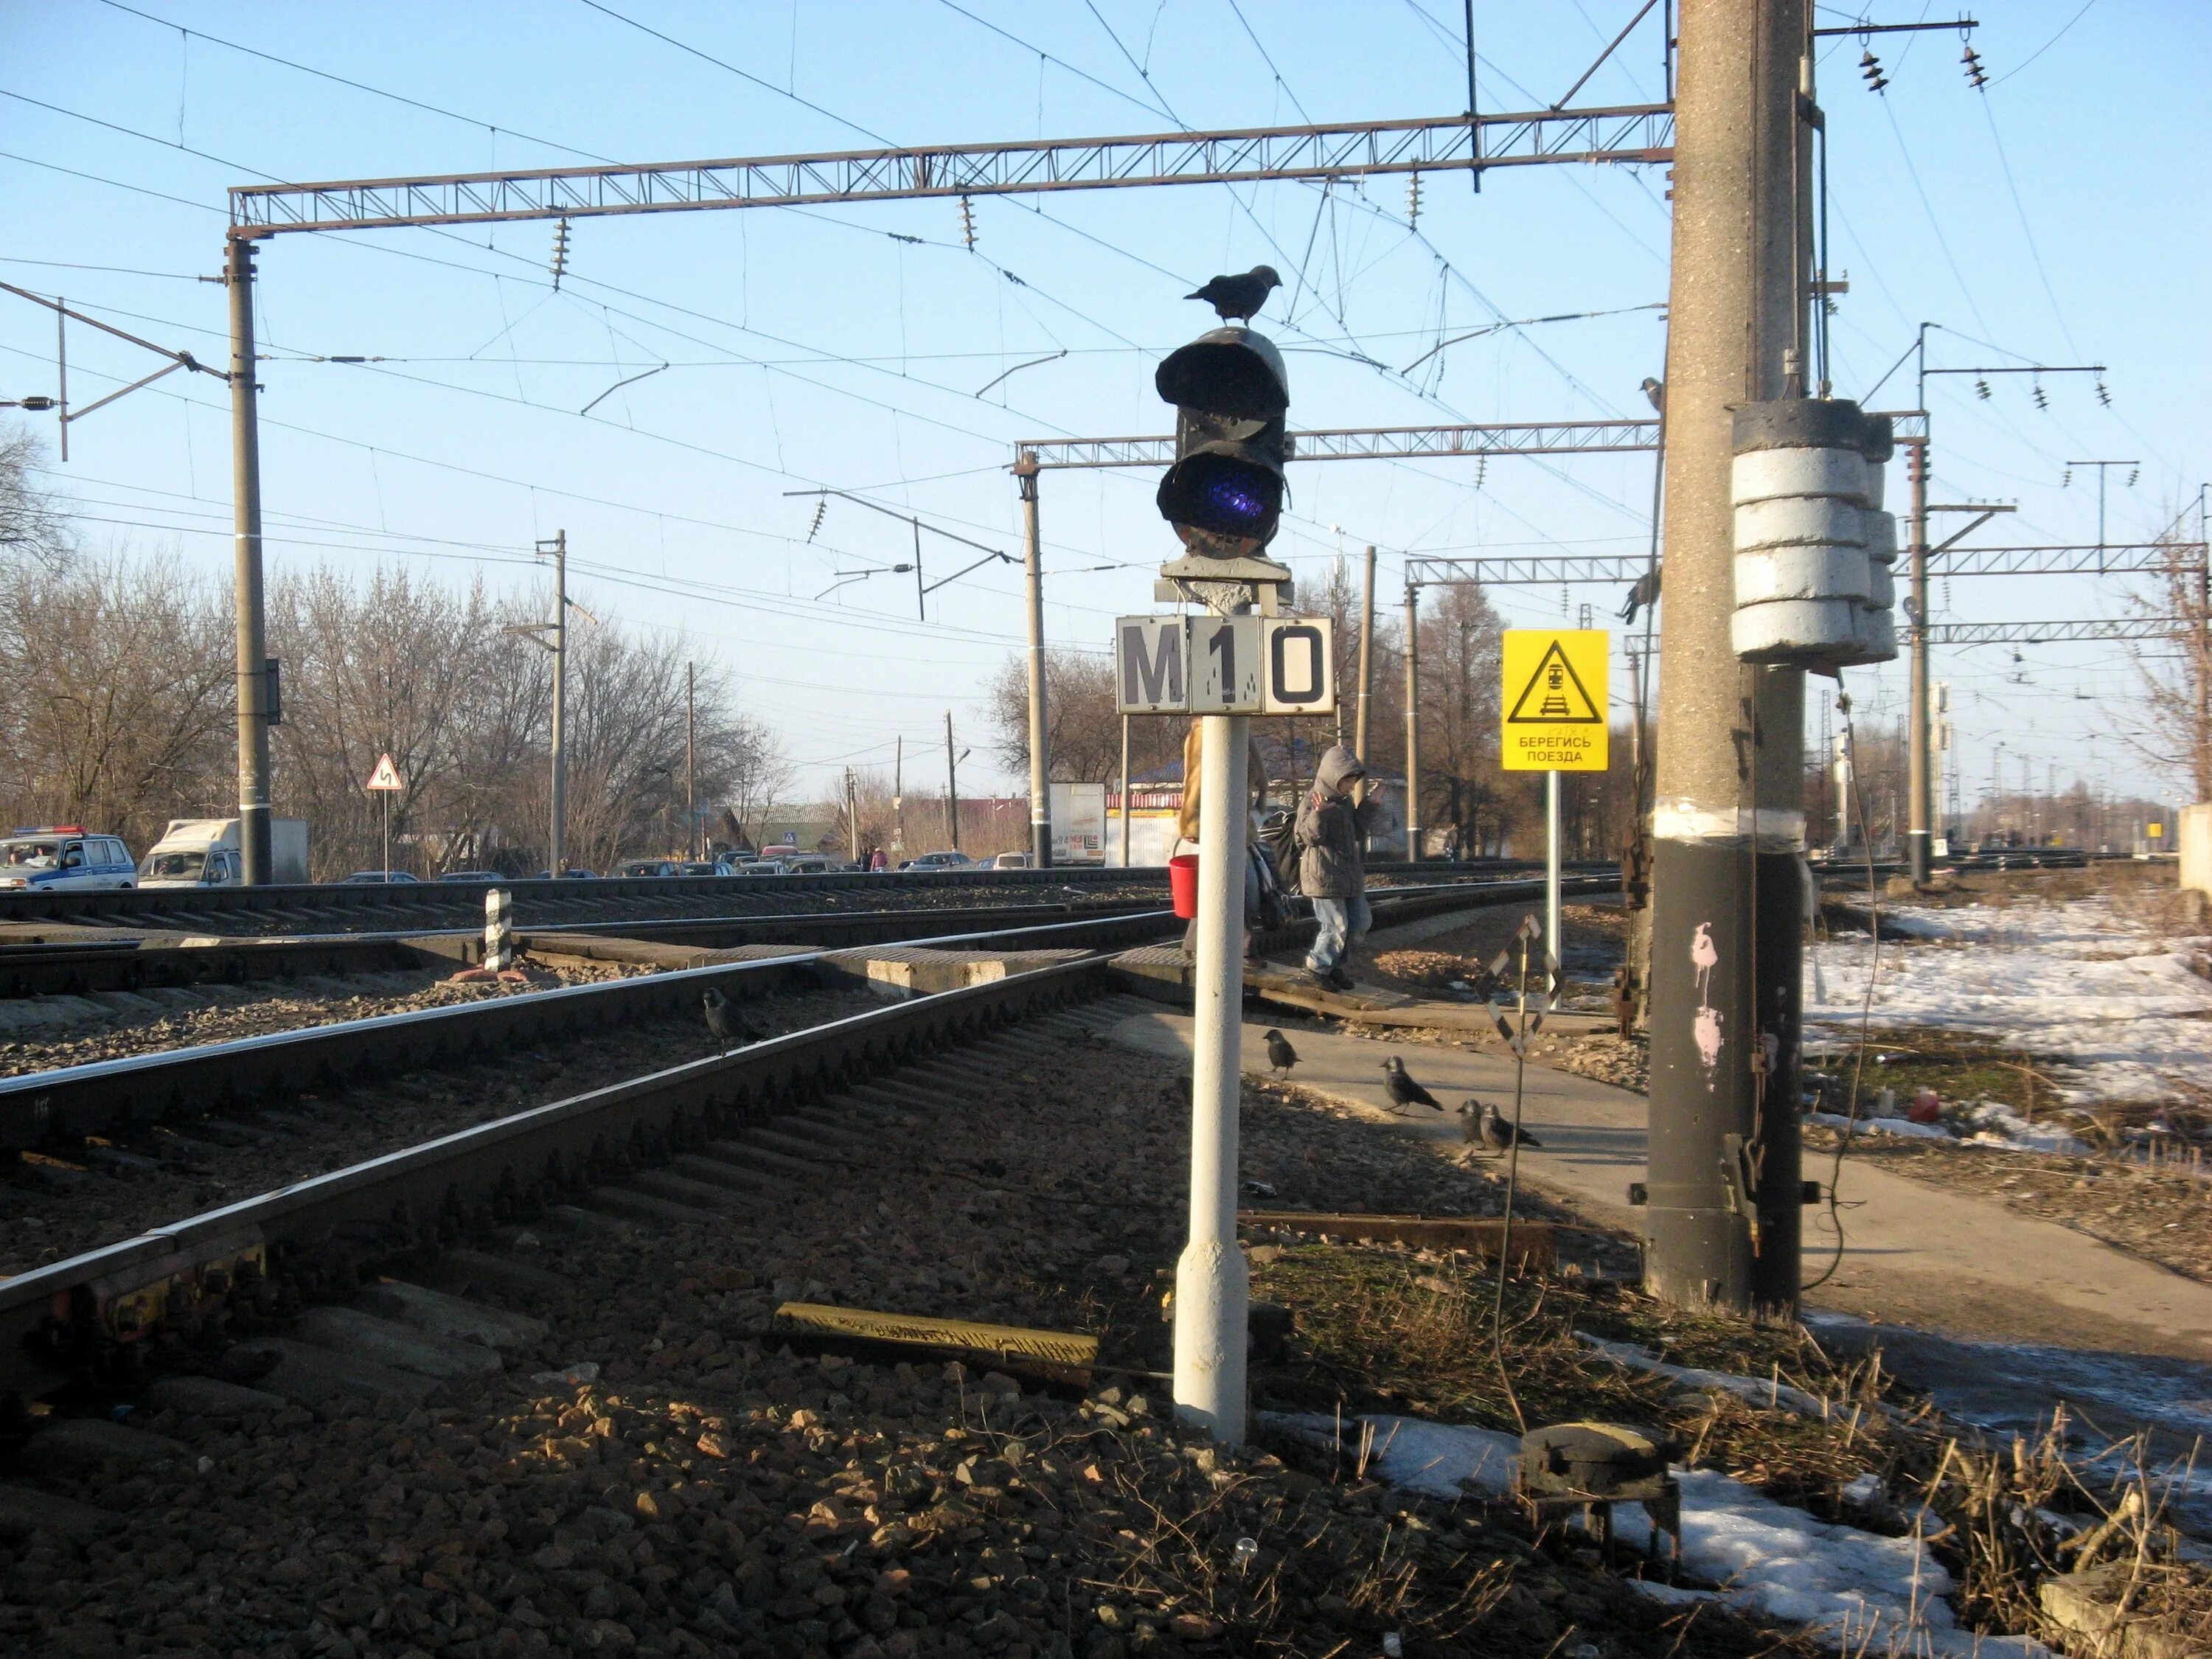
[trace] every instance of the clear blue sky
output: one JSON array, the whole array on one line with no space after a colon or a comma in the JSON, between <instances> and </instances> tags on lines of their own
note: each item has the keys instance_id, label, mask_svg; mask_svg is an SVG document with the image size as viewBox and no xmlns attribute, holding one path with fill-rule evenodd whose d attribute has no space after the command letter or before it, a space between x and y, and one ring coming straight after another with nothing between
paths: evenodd
<instances>
[{"instance_id":1,"label":"clear blue sky","mask_svg":"<svg viewBox=\"0 0 2212 1659\"><path fill-rule=\"evenodd\" d=\"M552 226L280 237L262 251L265 499L274 566L391 564L520 590L535 538L568 531L578 595L602 617L677 635L731 665L816 788L842 767L939 740L947 708L979 738L981 684L1021 636L1018 572L993 565L933 597L923 623L906 578L835 579L912 555L899 523L836 501L810 544L811 487L852 489L994 547L1018 548L1011 447L1020 437L1161 432L1151 365L1207 319L1180 296L1211 273L1270 261L1290 280L1262 320L1292 352L1294 423L1337 425L1643 414L1639 382L1662 362L1668 239L1663 179L1652 170L1558 167L1427 178L1413 229L1402 179L1347 186L1199 187L976 201L973 251L949 201L580 221L561 293L547 286ZM709 5L567 0L488 6L6 0L0 7L0 276L219 361L223 292L186 279L218 270L226 185L616 160L641 161L1459 112L1466 103L1457 6L1446 0L1170 0ZM1992 82L1970 90L1951 32L1875 41L1892 86L1875 98L1857 80L1858 40L1827 43L1834 262L1851 280L1833 329L1838 390L1864 393L1931 320L1930 364L2105 362L2110 410L2082 376L2052 376L2039 410L2024 378L1934 382L1937 497L2018 500L1984 543L2094 540L2096 492L2069 459L2139 459L2111 479L2112 539L2150 536L2212 475L2205 421L2203 76L2212 10L2173 0L2000 0L1974 36ZM1640 547L1649 518L1648 458L1304 466L1279 550L1313 584L1340 549L1381 546L1389 594L1404 550ZM228 431L221 385L175 375L76 426L57 483L105 534L228 578ZM2133 675L2113 647L1943 654L1969 784L1984 783L1993 741L2110 785L2134 772L2112 737ZM1146 475L1049 473L1043 483L1050 638L1101 649L1114 614L1150 608L1151 571L1170 550ZM1475 6L1486 109L1548 105L1636 9L1632 0ZM2092 579L1960 580L1935 596L1939 619L2114 614L2124 597ZM0 396L52 391L52 315L0 295ZM1655 13L1579 101L1643 101L1661 89ZM142 353L72 329L74 402L148 371ZM1614 589L1500 591L1510 620L1540 623ZM1397 374L1437 342L1486 324L1573 312L1613 314L1498 330ZM1895 712L1902 665L1868 675L1862 708ZM974 556L927 540L933 576ZM1892 377L1875 403L1903 407L1911 383ZM577 413L624 377L669 366ZM361 82L340 85L239 47ZM1908 0L1877 21L1933 15Z\"/></svg>"}]
</instances>

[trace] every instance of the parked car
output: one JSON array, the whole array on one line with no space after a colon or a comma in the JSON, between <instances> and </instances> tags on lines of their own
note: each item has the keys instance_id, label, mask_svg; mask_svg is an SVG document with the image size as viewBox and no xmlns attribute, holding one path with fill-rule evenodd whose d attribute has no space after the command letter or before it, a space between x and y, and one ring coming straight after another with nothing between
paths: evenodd
<instances>
[{"instance_id":1,"label":"parked car","mask_svg":"<svg viewBox=\"0 0 2212 1659\"><path fill-rule=\"evenodd\" d=\"M680 865L678 873L688 877L710 877L722 873L720 866L714 862L690 861Z\"/></svg>"},{"instance_id":2,"label":"parked car","mask_svg":"<svg viewBox=\"0 0 2212 1659\"><path fill-rule=\"evenodd\" d=\"M779 876L785 873L781 861L771 859L738 860L729 866L728 873L749 876Z\"/></svg>"},{"instance_id":3,"label":"parked car","mask_svg":"<svg viewBox=\"0 0 2212 1659\"><path fill-rule=\"evenodd\" d=\"M663 859L634 859L621 862L611 873L617 878L658 878L673 876L682 872L682 867L677 861Z\"/></svg>"},{"instance_id":4,"label":"parked car","mask_svg":"<svg viewBox=\"0 0 2212 1659\"><path fill-rule=\"evenodd\" d=\"M132 889L137 884L137 868L125 843L114 836L87 833L81 825L19 828L0 842L0 889L38 891Z\"/></svg>"},{"instance_id":5,"label":"parked car","mask_svg":"<svg viewBox=\"0 0 2212 1659\"><path fill-rule=\"evenodd\" d=\"M957 851L936 851L921 854L901 866L902 869L921 871L975 867L975 860L966 854Z\"/></svg>"},{"instance_id":6,"label":"parked car","mask_svg":"<svg viewBox=\"0 0 2212 1659\"><path fill-rule=\"evenodd\" d=\"M802 854L784 857L777 860L782 872L787 875L807 875L828 873L836 867L836 861L823 855Z\"/></svg>"},{"instance_id":7,"label":"parked car","mask_svg":"<svg viewBox=\"0 0 2212 1659\"><path fill-rule=\"evenodd\" d=\"M368 870L354 872L340 879L339 884L414 884L419 879L410 873L394 870Z\"/></svg>"},{"instance_id":8,"label":"parked car","mask_svg":"<svg viewBox=\"0 0 2212 1659\"><path fill-rule=\"evenodd\" d=\"M489 884L504 879L498 872L487 870L464 870L444 872L436 878L437 881L450 883L476 883Z\"/></svg>"},{"instance_id":9,"label":"parked car","mask_svg":"<svg viewBox=\"0 0 2212 1659\"><path fill-rule=\"evenodd\" d=\"M1000 869L1021 869L1031 867L1031 854L1024 852L1003 852L988 860L987 867Z\"/></svg>"}]
</instances>

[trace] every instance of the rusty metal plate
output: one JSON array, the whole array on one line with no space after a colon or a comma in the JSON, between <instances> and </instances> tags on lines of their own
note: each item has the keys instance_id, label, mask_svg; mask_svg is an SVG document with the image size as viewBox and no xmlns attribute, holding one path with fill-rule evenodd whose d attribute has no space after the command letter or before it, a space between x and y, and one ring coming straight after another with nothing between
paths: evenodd
<instances>
[{"instance_id":1,"label":"rusty metal plate","mask_svg":"<svg viewBox=\"0 0 2212 1659\"><path fill-rule=\"evenodd\" d=\"M777 1307L776 1316L805 1329L920 1346L963 1349L978 1353L1083 1366L1096 1363L1098 1339L1090 1335L994 1325L968 1321L799 1303L786 1303Z\"/></svg>"}]
</instances>

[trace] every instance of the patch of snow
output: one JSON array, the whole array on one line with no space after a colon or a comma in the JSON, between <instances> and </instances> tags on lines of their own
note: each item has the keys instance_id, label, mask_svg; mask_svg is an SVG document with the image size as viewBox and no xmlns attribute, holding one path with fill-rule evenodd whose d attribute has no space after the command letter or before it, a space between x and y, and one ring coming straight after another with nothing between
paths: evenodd
<instances>
[{"instance_id":1,"label":"patch of snow","mask_svg":"<svg viewBox=\"0 0 2212 1659\"><path fill-rule=\"evenodd\" d=\"M1944 1596L1954 1588L1950 1576L1917 1537L1891 1538L1816 1519L1803 1510L1780 1504L1717 1471L1697 1470L1681 1474L1683 1570L1719 1588L1702 1590L1638 1583L1638 1588L1656 1599L1677 1603L1711 1597L1742 1611L1803 1626L1824 1644L1854 1656L1941 1656L1942 1659L2049 1659L2049 1650L2027 1638L1988 1638L1960 1629ZM1380 1415L1363 1419L1375 1432L1370 1468L1395 1485L1441 1497L1463 1496L1462 1482L1492 1496L1507 1490L1518 1444L1516 1437L1480 1428ZM1352 1425L1327 1417L1261 1414L1290 1431L1326 1446ZM1638 1504L1615 1505L1615 1531L1632 1546L1650 1547L1651 1524Z\"/></svg>"},{"instance_id":2,"label":"patch of snow","mask_svg":"<svg viewBox=\"0 0 2212 1659\"><path fill-rule=\"evenodd\" d=\"M2212 1014L2212 987L2191 964L2212 940L2160 938L2097 898L2054 903L1936 909L1908 906L1884 909L1883 917L1916 939L1883 942L1870 1017L1879 1024L1937 1026L1987 1035L2002 1043L2063 1059L2080 1073L2070 1091L2084 1099L2137 1098L2162 1092L2171 1077L2212 1086L2212 1048L2204 1019ZM1808 953L1805 1018L1838 1030L1856 1024L1866 998L1871 947L1863 937L1820 941Z\"/></svg>"},{"instance_id":3,"label":"patch of snow","mask_svg":"<svg viewBox=\"0 0 2212 1659\"><path fill-rule=\"evenodd\" d=\"M1921 1124L1903 1118L1860 1116L1853 1131L1854 1134L1881 1133L1901 1137L1952 1140L1957 1138L1939 1124ZM1815 1112L1806 1115L1806 1121L1841 1131L1850 1121L1844 1114Z\"/></svg>"},{"instance_id":4,"label":"patch of snow","mask_svg":"<svg viewBox=\"0 0 2212 1659\"><path fill-rule=\"evenodd\" d=\"M1976 1133L1966 1138L1969 1143L2040 1153L2077 1156L2088 1154L2094 1149L2066 1132L2033 1124L2016 1110L2000 1103L1984 1102L1966 1109L1976 1125Z\"/></svg>"},{"instance_id":5,"label":"patch of snow","mask_svg":"<svg viewBox=\"0 0 2212 1659\"><path fill-rule=\"evenodd\" d=\"M1883 1501L1887 1496L1887 1487L1881 1476L1869 1470L1856 1477L1841 1489L1839 1496L1846 1503L1863 1507Z\"/></svg>"},{"instance_id":6,"label":"patch of snow","mask_svg":"<svg viewBox=\"0 0 2212 1659\"><path fill-rule=\"evenodd\" d=\"M1576 1338L1601 1356L1624 1366L1675 1380L1694 1389L1724 1390L1755 1405L1788 1410L1802 1416L1826 1417L1828 1403L1807 1391L1771 1380L1685 1366L1664 1361L1639 1346L1608 1340L1578 1331Z\"/></svg>"}]
</instances>

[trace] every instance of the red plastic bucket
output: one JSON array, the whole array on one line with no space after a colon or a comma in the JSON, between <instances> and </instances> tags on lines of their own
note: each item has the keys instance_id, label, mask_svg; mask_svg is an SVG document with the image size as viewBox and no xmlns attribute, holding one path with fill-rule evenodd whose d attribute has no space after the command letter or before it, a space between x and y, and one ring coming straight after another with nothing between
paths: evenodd
<instances>
[{"instance_id":1,"label":"red plastic bucket","mask_svg":"<svg viewBox=\"0 0 2212 1659\"><path fill-rule=\"evenodd\" d=\"M1195 854L1172 856L1169 862L1169 873L1174 915L1179 919L1188 920L1195 918L1198 908L1198 875L1199 858Z\"/></svg>"}]
</instances>

